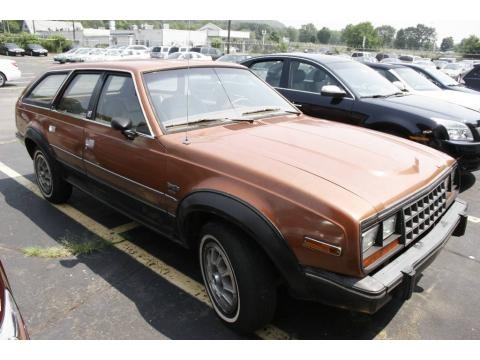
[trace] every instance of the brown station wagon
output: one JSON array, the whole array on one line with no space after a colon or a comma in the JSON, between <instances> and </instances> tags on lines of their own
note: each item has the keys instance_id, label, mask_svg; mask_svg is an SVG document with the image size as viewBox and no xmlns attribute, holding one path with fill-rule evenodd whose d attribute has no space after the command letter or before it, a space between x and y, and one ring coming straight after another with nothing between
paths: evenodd
<instances>
[{"instance_id":1,"label":"brown station wagon","mask_svg":"<svg viewBox=\"0 0 480 360\"><path fill-rule=\"evenodd\" d=\"M77 65L50 69L25 90L15 107L18 137L23 140L32 159L39 187L44 197L55 204L67 201L74 186L151 229L197 252L204 283L216 313L226 324L239 331L253 331L272 320L278 286L285 285L294 297L373 314L395 295L405 298L411 297L417 274L429 264L451 235L462 236L466 225L466 204L458 199L459 177L456 162L448 156L425 146L377 132L305 116L277 92L244 67L229 63L166 61L138 61Z\"/></svg>"}]
</instances>

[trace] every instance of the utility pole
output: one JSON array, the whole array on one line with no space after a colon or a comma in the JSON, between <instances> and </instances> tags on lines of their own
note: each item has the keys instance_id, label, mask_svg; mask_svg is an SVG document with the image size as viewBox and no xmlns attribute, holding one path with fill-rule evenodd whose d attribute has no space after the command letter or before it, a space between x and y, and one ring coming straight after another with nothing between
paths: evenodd
<instances>
[{"instance_id":1,"label":"utility pole","mask_svg":"<svg viewBox=\"0 0 480 360\"><path fill-rule=\"evenodd\" d=\"M33 33L35 36L36 31L35 26L35 20L32 20L32 25Z\"/></svg>"},{"instance_id":2,"label":"utility pole","mask_svg":"<svg viewBox=\"0 0 480 360\"><path fill-rule=\"evenodd\" d=\"M227 54L230 54L230 40L231 24L231 20L228 20L228 27L227 44Z\"/></svg>"},{"instance_id":3,"label":"utility pole","mask_svg":"<svg viewBox=\"0 0 480 360\"><path fill-rule=\"evenodd\" d=\"M8 20L5 21L7 28L7 32L10 33L9 25Z\"/></svg>"},{"instance_id":4,"label":"utility pole","mask_svg":"<svg viewBox=\"0 0 480 360\"><path fill-rule=\"evenodd\" d=\"M75 46L76 37L75 28L75 22L73 19L72 23L73 27L73 43L74 43L73 45Z\"/></svg>"}]
</instances>

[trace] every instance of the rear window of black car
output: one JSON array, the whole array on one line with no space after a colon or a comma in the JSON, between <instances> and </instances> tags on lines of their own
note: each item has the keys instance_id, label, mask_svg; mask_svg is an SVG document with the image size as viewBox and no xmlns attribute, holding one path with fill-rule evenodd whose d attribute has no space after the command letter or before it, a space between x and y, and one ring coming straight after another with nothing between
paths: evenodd
<instances>
[{"instance_id":1,"label":"rear window of black car","mask_svg":"<svg viewBox=\"0 0 480 360\"><path fill-rule=\"evenodd\" d=\"M53 74L47 75L35 85L32 89L24 99L24 102L33 104L39 106L48 107L52 102L56 94L68 75L67 73L62 73L58 74Z\"/></svg>"}]
</instances>

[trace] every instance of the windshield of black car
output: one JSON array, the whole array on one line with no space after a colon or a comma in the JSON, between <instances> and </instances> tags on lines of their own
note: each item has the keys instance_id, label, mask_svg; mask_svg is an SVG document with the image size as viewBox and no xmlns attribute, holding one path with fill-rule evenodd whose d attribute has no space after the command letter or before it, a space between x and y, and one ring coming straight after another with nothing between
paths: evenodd
<instances>
[{"instance_id":1,"label":"windshield of black car","mask_svg":"<svg viewBox=\"0 0 480 360\"><path fill-rule=\"evenodd\" d=\"M380 97L393 95L399 92L399 89L378 73L376 71L365 65L354 61L347 61L343 62L333 63L329 64L330 68L334 71L347 86L349 88L361 97Z\"/></svg>"},{"instance_id":2,"label":"windshield of black car","mask_svg":"<svg viewBox=\"0 0 480 360\"><path fill-rule=\"evenodd\" d=\"M395 68L395 72L400 76L405 83L413 89L417 91L431 91L442 90L423 76L419 74L413 69L404 67L403 68L399 68Z\"/></svg>"},{"instance_id":3,"label":"windshield of black car","mask_svg":"<svg viewBox=\"0 0 480 360\"><path fill-rule=\"evenodd\" d=\"M196 127L195 123L211 120L213 126L216 120L223 122L255 119L284 113L297 112L295 108L275 91L248 70L235 68L193 68L189 69L179 69L153 72L144 74L145 85L158 119L167 131L178 131L184 128Z\"/></svg>"}]
</instances>

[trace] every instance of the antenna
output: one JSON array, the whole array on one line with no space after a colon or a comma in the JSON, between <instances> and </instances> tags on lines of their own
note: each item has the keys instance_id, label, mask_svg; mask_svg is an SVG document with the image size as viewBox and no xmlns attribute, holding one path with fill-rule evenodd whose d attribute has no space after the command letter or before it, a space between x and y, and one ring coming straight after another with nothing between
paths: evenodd
<instances>
[{"instance_id":1,"label":"antenna","mask_svg":"<svg viewBox=\"0 0 480 360\"><path fill-rule=\"evenodd\" d=\"M183 142L183 144L187 145L191 144L190 143L188 136L189 122L189 84L190 62L190 54L186 54L187 56L187 64L186 81L185 86L186 84L186 107L187 127L185 133L185 138ZM188 20L188 24L187 43L187 53L189 52L190 40L190 20Z\"/></svg>"}]
</instances>

